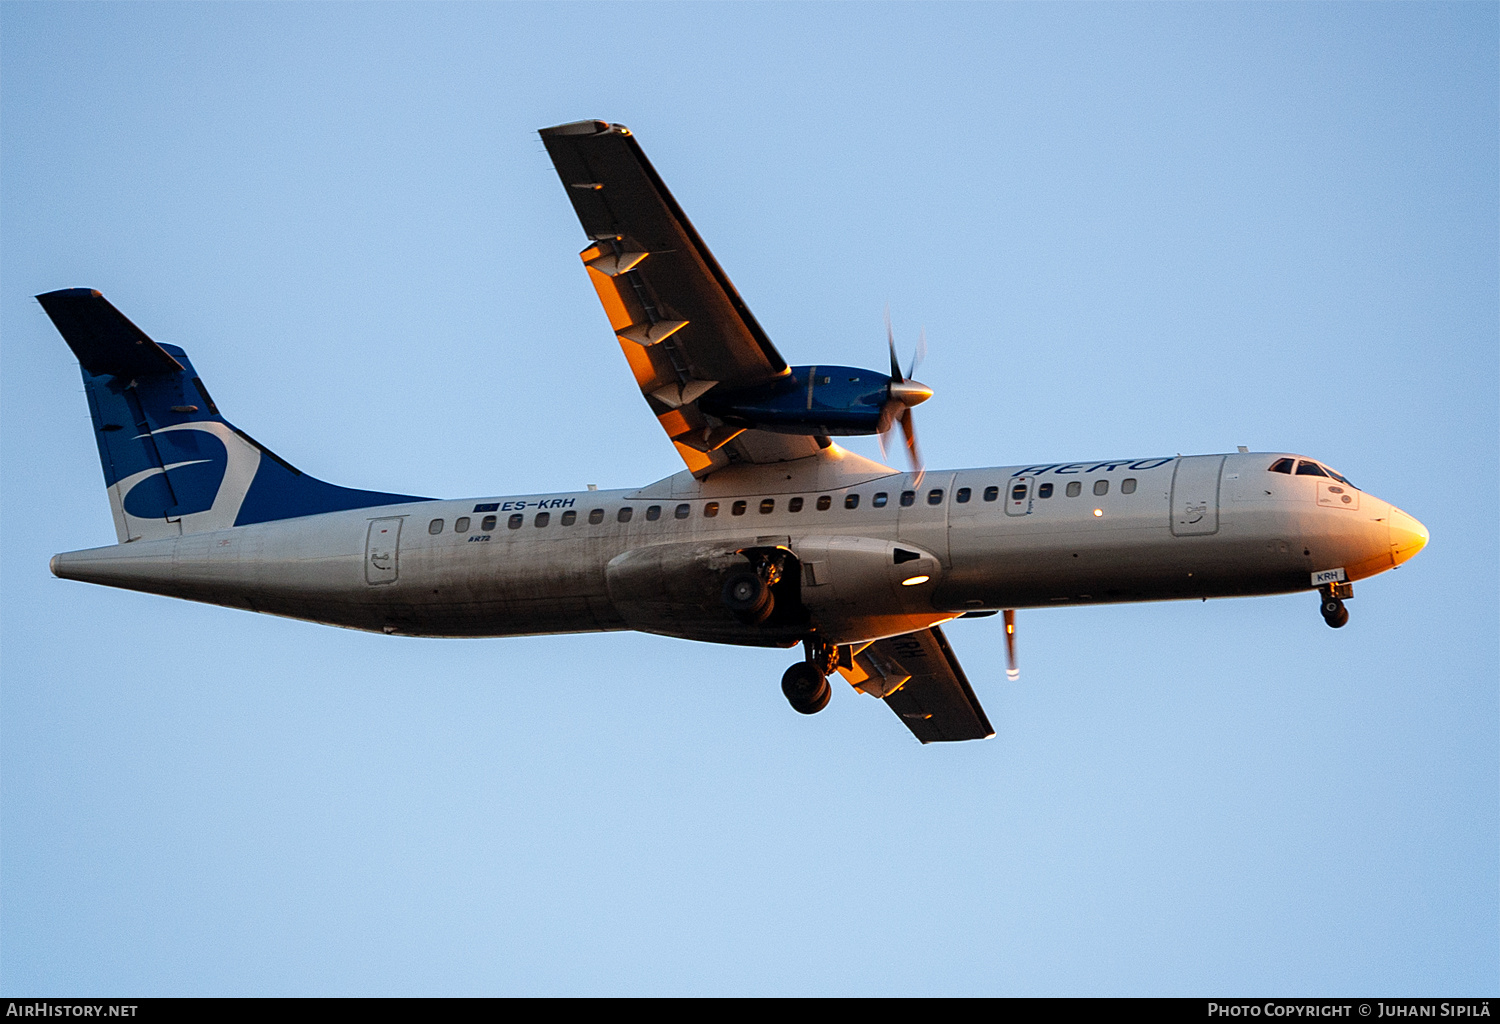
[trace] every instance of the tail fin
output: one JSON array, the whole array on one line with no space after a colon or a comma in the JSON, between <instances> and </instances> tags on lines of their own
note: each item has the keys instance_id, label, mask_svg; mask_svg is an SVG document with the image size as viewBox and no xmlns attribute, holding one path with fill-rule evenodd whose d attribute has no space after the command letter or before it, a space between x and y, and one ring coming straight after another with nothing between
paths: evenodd
<instances>
[{"instance_id":1,"label":"tail fin","mask_svg":"<svg viewBox=\"0 0 1500 1024\"><path fill-rule=\"evenodd\" d=\"M67 289L36 296L80 363L119 542L160 538L341 510L429 500L415 496L342 488L305 475L223 419L182 348L155 343L94 289Z\"/></svg>"}]
</instances>

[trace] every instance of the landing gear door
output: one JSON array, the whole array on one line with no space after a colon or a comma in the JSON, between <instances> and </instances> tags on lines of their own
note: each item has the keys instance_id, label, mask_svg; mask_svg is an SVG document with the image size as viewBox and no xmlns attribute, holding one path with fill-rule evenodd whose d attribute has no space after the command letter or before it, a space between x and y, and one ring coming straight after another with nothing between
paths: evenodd
<instances>
[{"instance_id":1,"label":"landing gear door","mask_svg":"<svg viewBox=\"0 0 1500 1024\"><path fill-rule=\"evenodd\" d=\"M1005 510L1007 515L1016 516L1031 514L1035 498L1036 480L1035 476L1020 476L1011 478L1007 486Z\"/></svg>"},{"instance_id":2,"label":"landing gear door","mask_svg":"<svg viewBox=\"0 0 1500 1024\"><path fill-rule=\"evenodd\" d=\"M1174 470L1171 498L1171 532L1176 536L1210 535L1217 532L1220 478L1225 455L1180 457Z\"/></svg>"},{"instance_id":3,"label":"landing gear door","mask_svg":"<svg viewBox=\"0 0 1500 1024\"><path fill-rule=\"evenodd\" d=\"M402 518L382 518L371 521L368 528L365 564L366 581L371 585L380 585L394 583L398 576L398 562L399 536L402 522Z\"/></svg>"}]
</instances>

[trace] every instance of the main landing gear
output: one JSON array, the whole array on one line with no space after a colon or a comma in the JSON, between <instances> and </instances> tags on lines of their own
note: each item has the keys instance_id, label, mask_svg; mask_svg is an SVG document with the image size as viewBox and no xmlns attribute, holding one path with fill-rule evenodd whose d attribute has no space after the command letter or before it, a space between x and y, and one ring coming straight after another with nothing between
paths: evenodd
<instances>
[{"instance_id":1,"label":"main landing gear","mask_svg":"<svg viewBox=\"0 0 1500 1024\"><path fill-rule=\"evenodd\" d=\"M751 564L727 575L721 591L722 602L740 622L749 625L758 625L769 619L776 605L772 589L781 579L785 566L785 556L781 551L757 552L751 559Z\"/></svg>"},{"instance_id":2,"label":"main landing gear","mask_svg":"<svg viewBox=\"0 0 1500 1024\"><path fill-rule=\"evenodd\" d=\"M791 666L782 677L782 690L794 710L805 715L814 714L826 707L831 697L831 688L826 677L833 672L837 663L837 648L821 640L810 638L804 640L805 660Z\"/></svg>"},{"instance_id":3,"label":"main landing gear","mask_svg":"<svg viewBox=\"0 0 1500 1024\"><path fill-rule=\"evenodd\" d=\"M1333 628L1342 628L1349 620L1349 612L1343 603L1345 599L1352 598L1352 583L1331 583L1320 588L1322 598L1320 611L1327 625Z\"/></svg>"}]
</instances>

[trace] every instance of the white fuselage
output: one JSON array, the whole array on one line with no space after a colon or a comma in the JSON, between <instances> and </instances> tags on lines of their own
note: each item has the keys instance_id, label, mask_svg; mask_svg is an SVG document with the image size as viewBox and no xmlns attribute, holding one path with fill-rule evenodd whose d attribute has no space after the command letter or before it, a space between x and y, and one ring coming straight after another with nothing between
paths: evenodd
<instances>
[{"instance_id":1,"label":"white fuselage","mask_svg":"<svg viewBox=\"0 0 1500 1024\"><path fill-rule=\"evenodd\" d=\"M731 467L699 482L686 472L644 488L422 502L327 514L61 554L51 564L58 576L367 630L425 636L495 636L633 629L728 643L788 645L813 632L837 644L905 633L973 611L1065 604L1258 595L1314 589L1313 574L1338 570L1348 582L1392 568L1419 550L1427 536L1420 523L1379 499L1321 478L1271 473L1271 454L1232 454L934 472L916 480L853 456L814 465ZM749 627L736 621L719 602L718 582L746 551L784 551L795 568L799 616Z\"/></svg>"}]
</instances>

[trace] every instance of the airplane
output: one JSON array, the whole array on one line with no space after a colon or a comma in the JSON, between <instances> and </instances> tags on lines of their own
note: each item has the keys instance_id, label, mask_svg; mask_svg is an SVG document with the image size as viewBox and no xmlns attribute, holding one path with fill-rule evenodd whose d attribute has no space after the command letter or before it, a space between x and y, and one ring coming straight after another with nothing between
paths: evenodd
<instances>
[{"instance_id":1,"label":"airplane","mask_svg":"<svg viewBox=\"0 0 1500 1024\"><path fill-rule=\"evenodd\" d=\"M1328 626L1343 627L1353 583L1403 564L1426 545L1429 533L1420 522L1309 455L1277 452L1101 459L938 471L923 466L912 411L933 393L901 369L888 325L889 372L835 365L787 365L625 126L586 120L539 131L588 241L580 256L636 382L686 467L645 487L446 499L344 488L307 476L223 417L183 349L154 341L96 291L79 287L38 295L38 301L79 361L119 543L53 556L54 576L386 634L491 638L625 629L732 645L804 648L781 682L792 709L810 716L828 705L834 674L889 706L921 743L989 738L995 733L941 626L956 618L1003 615L1009 677L1017 677L1015 610L1065 605L1316 592ZM866 434L892 439L899 426L910 468L902 471L843 449L833 438Z\"/></svg>"}]
</instances>

